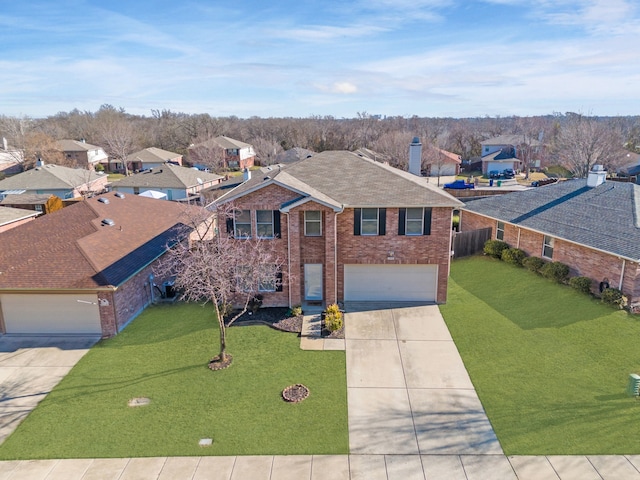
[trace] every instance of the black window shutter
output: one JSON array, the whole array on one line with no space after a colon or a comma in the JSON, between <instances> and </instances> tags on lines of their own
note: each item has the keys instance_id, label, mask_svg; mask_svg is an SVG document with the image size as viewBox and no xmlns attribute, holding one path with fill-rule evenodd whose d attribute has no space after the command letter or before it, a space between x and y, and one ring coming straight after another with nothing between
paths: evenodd
<instances>
[{"instance_id":1,"label":"black window shutter","mask_svg":"<svg viewBox=\"0 0 640 480\"><path fill-rule=\"evenodd\" d=\"M276 238L280 238L281 236L281 221L280 212L279 210L275 210L273 211L273 215L274 225L273 223L274 237Z\"/></svg>"},{"instance_id":2,"label":"black window shutter","mask_svg":"<svg viewBox=\"0 0 640 480\"><path fill-rule=\"evenodd\" d=\"M361 209L359 208L355 208L354 211L354 235L357 236L361 235Z\"/></svg>"},{"instance_id":3,"label":"black window shutter","mask_svg":"<svg viewBox=\"0 0 640 480\"><path fill-rule=\"evenodd\" d=\"M398 235L402 236L405 235L406 212L406 208L401 208L399 209L398 226Z\"/></svg>"},{"instance_id":4,"label":"black window shutter","mask_svg":"<svg viewBox=\"0 0 640 480\"><path fill-rule=\"evenodd\" d=\"M381 235L385 235L386 233L386 208L380 208L379 211L379 215L378 234Z\"/></svg>"},{"instance_id":5,"label":"black window shutter","mask_svg":"<svg viewBox=\"0 0 640 480\"><path fill-rule=\"evenodd\" d=\"M227 233L229 234L233 234L234 232L234 219L232 218L227 218L226 221L226 225Z\"/></svg>"},{"instance_id":6,"label":"black window shutter","mask_svg":"<svg viewBox=\"0 0 640 480\"><path fill-rule=\"evenodd\" d=\"M423 231L423 235L430 235L431 229L431 225L432 209L430 208L424 208L424 212Z\"/></svg>"},{"instance_id":7,"label":"black window shutter","mask_svg":"<svg viewBox=\"0 0 640 480\"><path fill-rule=\"evenodd\" d=\"M276 275L276 292L282 292L283 290L283 275L281 271L278 271Z\"/></svg>"}]
</instances>

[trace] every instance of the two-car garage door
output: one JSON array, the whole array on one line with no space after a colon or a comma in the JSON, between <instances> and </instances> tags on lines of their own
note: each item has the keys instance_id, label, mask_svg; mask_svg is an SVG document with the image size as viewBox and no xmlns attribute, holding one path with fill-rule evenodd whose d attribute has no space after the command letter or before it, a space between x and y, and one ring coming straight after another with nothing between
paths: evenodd
<instances>
[{"instance_id":1,"label":"two-car garage door","mask_svg":"<svg viewBox=\"0 0 640 480\"><path fill-rule=\"evenodd\" d=\"M437 265L379 265L352 264L344 266L344 293L345 301L414 301L435 302L437 295L437 276L438 269Z\"/></svg>"},{"instance_id":2,"label":"two-car garage door","mask_svg":"<svg viewBox=\"0 0 640 480\"><path fill-rule=\"evenodd\" d=\"M91 294L0 294L0 304L6 333L11 334L101 334L100 318L97 295Z\"/></svg>"}]
</instances>

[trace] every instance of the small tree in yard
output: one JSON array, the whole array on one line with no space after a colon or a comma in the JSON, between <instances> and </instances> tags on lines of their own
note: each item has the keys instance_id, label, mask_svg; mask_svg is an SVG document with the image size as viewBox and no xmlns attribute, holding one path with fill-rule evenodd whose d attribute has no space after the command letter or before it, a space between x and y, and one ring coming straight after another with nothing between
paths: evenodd
<instances>
[{"instance_id":1,"label":"small tree in yard","mask_svg":"<svg viewBox=\"0 0 640 480\"><path fill-rule=\"evenodd\" d=\"M232 357L227 351L226 328L230 326L248 310L253 300L264 291L275 291L281 284L281 270L285 262L276 252L276 241L259 238L236 239L232 234L217 228L210 211L202 208L202 218L193 220L194 231L189 242L177 243L169 249L160 269L160 275L175 277L175 288L181 292L180 296L182 300L212 305L219 327L219 353L209 363L209 367L213 370L225 368L231 363ZM235 211L231 206L222 205L214 214L217 219L223 226L226 219L233 219ZM232 305L239 305L238 309L233 310ZM206 217L210 219L203 222Z\"/></svg>"}]
</instances>

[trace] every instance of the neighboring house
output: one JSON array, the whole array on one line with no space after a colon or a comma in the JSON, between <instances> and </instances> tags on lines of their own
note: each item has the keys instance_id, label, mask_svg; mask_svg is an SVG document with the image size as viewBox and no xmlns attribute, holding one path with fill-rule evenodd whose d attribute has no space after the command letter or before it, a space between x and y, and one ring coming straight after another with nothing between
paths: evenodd
<instances>
[{"instance_id":1,"label":"neighboring house","mask_svg":"<svg viewBox=\"0 0 640 480\"><path fill-rule=\"evenodd\" d=\"M47 194L55 195L64 200L78 198L104 192L108 181L107 176L98 174L92 170L72 168L51 164L39 166L0 181L0 197L10 193Z\"/></svg>"},{"instance_id":2,"label":"neighboring house","mask_svg":"<svg viewBox=\"0 0 640 480\"><path fill-rule=\"evenodd\" d=\"M521 170L523 166L521 159L520 145L526 140L523 135L503 135L486 140L481 142L482 152L482 170L483 174L487 174L492 171L497 171L501 172L506 169ZM526 139L527 143L536 151L543 145L536 139ZM536 166L540 167L539 162Z\"/></svg>"},{"instance_id":3,"label":"neighboring house","mask_svg":"<svg viewBox=\"0 0 640 480\"><path fill-rule=\"evenodd\" d=\"M288 150L284 151L277 154L275 159L276 163L285 164L289 164L306 158L315 154L315 152L304 148L298 147L294 147Z\"/></svg>"},{"instance_id":4,"label":"neighboring house","mask_svg":"<svg viewBox=\"0 0 640 480\"><path fill-rule=\"evenodd\" d=\"M60 198L51 194L44 194L40 195L36 194L24 194L10 194L5 196L3 200L0 201L0 206L4 206L30 210L45 214L51 213L61 209L65 206Z\"/></svg>"},{"instance_id":5,"label":"neighboring house","mask_svg":"<svg viewBox=\"0 0 640 480\"><path fill-rule=\"evenodd\" d=\"M23 151L9 146L5 137L2 137L2 147L0 150L0 172L7 174L13 174L21 172L24 159Z\"/></svg>"},{"instance_id":6,"label":"neighboring house","mask_svg":"<svg viewBox=\"0 0 640 480\"><path fill-rule=\"evenodd\" d=\"M35 219L40 213L32 210L2 206L0 209L0 233L1 233L29 222Z\"/></svg>"},{"instance_id":7,"label":"neighboring house","mask_svg":"<svg viewBox=\"0 0 640 480\"><path fill-rule=\"evenodd\" d=\"M347 151L326 151L287 166L259 173L218 199L215 204L232 203L237 210L235 218L227 222L227 231L238 237L259 236L270 242L277 242L276 247L286 261L286 271L282 272L282 285L266 287L263 293L265 305L282 306L310 303L326 304L345 301L405 301L445 303L450 259L452 210L463 204L431 184L425 179Z\"/></svg>"},{"instance_id":8,"label":"neighboring house","mask_svg":"<svg viewBox=\"0 0 640 480\"><path fill-rule=\"evenodd\" d=\"M200 191L221 182L224 177L194 169L166 163L161 167L135 174L112 183L111 188L116 191L133 194L137 194L150 190L166 194L168 200L178 200L200 201Z\"/></svg>"},{"instance_id":9,"label":"neighboring house","mask_svg":"<svg viewBox=\"0 0 640 480\"><path fill-rule=\"evenodd\" d=\"M626 152L624 159L620 162L623 166L618 169L617 173L624 176L636 176L640 175L640 154L632 152Z\"/></svg>"},{"instance_id":10,"label":"neighboring house","mask_svg":"<svg viewBox=\"0 0 640 480\"><path fill-rule=\"evenodd\" d=\"M574 179L520 192L468 202L461 212L460 227L463 232L490 227L492 231L492 238L502 240L511 246L522 249L529 255L567 264L570 268L572 276L585 276L593 279L594 292L605 279L611 286L622 290L634 308L640 308L640 186L632 183L605 182L606 171L595 170L590 173L589 179Z\"/></svg>"},{"instance_id":11,"label":"neighboring house","mask_svg":"<svg viewBox=\"0 0 640 480\"><path fill-rule=\"evenodd\" d=\"M94 334L110 337L119 332L146 307L160 295L153 285L162 281L153 278L152 268L166 251L167 245L188 235L189 214L195 207L172 202L162 202L137 196L108 193L75 204L9 231L0 234L0 333L17 334Z\"/></svg>"},{"instance_id":12,"label":"neighboring house","mask_svg":"<svg viewBox=\"0 0 640 480\"><path fill-rule=\"evenodd\" d=\"M67 139L57 141L58 147L63 153L68 161L72 162L77 166L81 168L87 168L94 169L98 163L102 164L107 171L108 165L108 157L104 150L100 147L86 143L83 139L79 141Z\"/></svg>"},{"instance_id":13,"label":"neighboring house","mask_svg":"<svg viewBox=\"0 0 640 480\"><path fill-rule=\"evenodd\" d=\"M438 176L454 176L459 174L462 161L460 155L435 147L430 147L433 151L428 157L427 167L428 169L427 176L435 177Z\"/></svg>"},{"instance_id":14,"label":"neighboring house","mask_svg":"<svg viewBox=\"0 0 640 480\"><path fill-rule=\"evenodd\" d=\"M196 164L209 165L218 163L224 168L235 170L240 170L253 167L255 162L255 152L252 145L224 136L217 137L195 145L188 147L189 156L192 164Z\"/></svg>"},{"instance_id":15,"label":"neighboring house","mask_svg":"<svg viewBox=\"0 0 640 480\"><path fill-rule=\"evenodd\" d=\"M135 153L127 157L128 166L131 171L135 171L160 168L164 166L165 163L169 162L176 165L182 166L183 156L179 154L154 147L150 147Z\"/></svg>"}]
</instances>

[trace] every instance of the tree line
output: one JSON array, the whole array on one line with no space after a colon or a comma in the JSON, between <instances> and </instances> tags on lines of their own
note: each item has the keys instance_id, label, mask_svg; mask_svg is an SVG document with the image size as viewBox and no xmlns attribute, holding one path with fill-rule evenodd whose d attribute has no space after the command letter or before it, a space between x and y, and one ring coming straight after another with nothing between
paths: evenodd
<instances>
[{"instance_id":1,"label":"tree line","mask_svg":"<svg viewBox=\"0 0 640 480\"><path fill-rule=\"evenodd\" d=\"M387 117L360 112L353 118L337 118L330 116L312 116L304 118L216 117L206 114L189 114L164 110L152 110L149 116L131 114L111 105L102 105L96 112L82 111L76 109L43 118L0 116L0 136L6 138L9 145L23 153L24 168L31 168L38 158L53 163L65 163L54 142L61 139L82 140L101 147L114 159L122 161L131 153L147 147L155 147L185 155L189 146L223 135L253 145L258 162L264 165L274 164L280 152L296 147L312 151L368 149L378 153L392 165L406 169L408 160L408 146L413 137L419 137L423 145L436 147L425 150L426 163L438 163L439 148L460 155L463 160L472 160L481 156L481 141L502 135L518 135L522 139L517 148L527 170L532 164L531 145L539 140L545 147L536 151L535 158L545 164L558 164L582 178L593 164L603 164L611 172L624 164L627 152L640 153L640 116L601 117L571 112L527 117L432 118L391 116Z\"/></svg>"}]
</instances>

